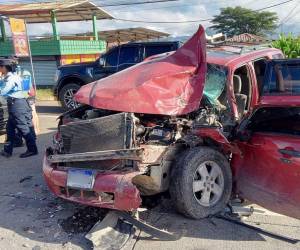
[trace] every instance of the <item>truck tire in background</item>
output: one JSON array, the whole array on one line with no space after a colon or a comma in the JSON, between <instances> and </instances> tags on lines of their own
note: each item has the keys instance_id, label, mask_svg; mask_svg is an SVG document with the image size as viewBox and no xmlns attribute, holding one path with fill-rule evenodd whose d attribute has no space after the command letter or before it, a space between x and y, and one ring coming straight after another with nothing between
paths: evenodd
<instances>
[{"instance_id":1,"label":"truck tire in background","mask_svg":"<svg viewBox=\"0 0 300 250\"><path fill-rule=\"evenodd\" d=\"M73 98L75 93L81 88L80 84L76 83L68 83L60 90L58 95L62 106L65 110L69 110L78 107L78 105L74 100Z\"/></svg>"},{"instance_id":2,"label":"truck tire in background","mask_svg":"<svg viewBox=\"0 0 300 250\"><path fill-rule=\"evenodd\" d=\"M232 174L229 163L225 156L219 152L209 147L196 147L188 150L181 155L179 160L172 170L170 189L170 193L173 201L178 211L188 217L195 219L201 219L218 213L224 210L230 198L232 189Z\"/></svg>"}]
</instances>

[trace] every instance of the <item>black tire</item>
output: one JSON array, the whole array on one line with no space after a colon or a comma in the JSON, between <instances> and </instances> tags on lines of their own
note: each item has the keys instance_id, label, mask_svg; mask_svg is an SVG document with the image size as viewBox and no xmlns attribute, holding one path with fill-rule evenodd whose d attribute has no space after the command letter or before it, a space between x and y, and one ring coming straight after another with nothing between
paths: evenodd
<instances>
[{"instance_id":1,"label":"black tire","mask_svg":"<svg viewBox=\"0 0 300 250\"><path fill-rule=\"evenodd\" d=\"M178 211L179 212L188 217L195 219L199 219L214 215L224 210L230 198L232 189L232 174L228 160L226 159L224 155L217 151L208 147L198 147L196 148L190 149L183 153L178 161L172 170L172 173L170 187L170 195ZM216 181L223 175L222 188L218 196L214 197L213 190L208 197L212 197L216 199L214 203L204 206L200 204L201 200L197 198L200 192L201 196L206 190L194 193L194 181L198 181L199 172L198 172L200 164L210 167L208 162L213 162L217 164L213 166L219 166L218 170L219 175ZM204 181L200 179L202 183Z\"/></svg>"},{"instance_id":2,"label":"black tire","mask_svg":"<svg viewBox=\"0 0 300 250\"><path fill-rule=\"evenodd\" d=\"M76 102L68 102L67 100L67 96L69 96L72 91L74 95L80 88L81 87L80 84L76 83L67 83L59 92L59 99L64 110L68 110L76 108L77 106Z\"/></svg>"}]
</instances>

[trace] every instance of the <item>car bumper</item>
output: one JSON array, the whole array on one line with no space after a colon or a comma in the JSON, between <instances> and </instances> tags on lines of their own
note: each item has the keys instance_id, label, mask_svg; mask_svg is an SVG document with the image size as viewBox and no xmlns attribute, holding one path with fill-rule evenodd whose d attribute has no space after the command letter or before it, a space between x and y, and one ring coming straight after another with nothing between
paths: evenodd
<instances>
[{"instance_id":1,"label":"car bumper","mask_svg":"<svg viewBox=\"0 0 300 250\"><path fill-rule=\"evenodd\" d=\"M92 190L78 190L67 187L67 170L58 170L55 165L51 165L47 159L47 155L45 155L43 162L43 174L46 182L50 190L57 196L70 201L83 204L97 207L113 209L125 211L132 211L137 209L141 204L141 199L139 190L131 182L132 178L139 174L139 172L121 173L99 173L96 175L94 185Z\"/></svg>"}]
</instances>

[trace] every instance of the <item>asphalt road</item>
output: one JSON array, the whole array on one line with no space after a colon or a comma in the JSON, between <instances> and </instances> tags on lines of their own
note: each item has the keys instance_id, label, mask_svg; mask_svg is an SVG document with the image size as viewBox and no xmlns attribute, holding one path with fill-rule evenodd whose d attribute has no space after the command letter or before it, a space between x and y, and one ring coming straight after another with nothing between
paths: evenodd
<instances>
[{"instance_id":1,"label":"asphalt road","mask_svg":"<svg viewBox=\"0 0 300 250\"><path fill-rule=\"evenodd\" d=\"M13 249L91 249L91 244L84 237L85 233L95 222L95 210L55 198L48 190L43 180L41 168L43 152L46 147L51 144L51 138L55 130L57 117L61 110L55 102L44 102L38 104L38 108L41 130L38 140L40 154L38 156L21 160L17 156L26 149L22 148L16 149L12 158L8 159L0 158L0 164L2 171L0 178L0 250ZM300 249L300 243L294 245L262 235L254 231L214 218L197 221L187 219L178 214L170 208L170 204L166 201L158 207L141 215L150 224L181 236L177 241L164 241L150 236L143 232L138 235L129 249L153 250L180 249L278 249ZM268 212L269 211L261 210L245 220L249 223L290 237L300 238L300 221ZM0 145L4 140L4 136L0 136Z\"/></svg>"}]
</instances>

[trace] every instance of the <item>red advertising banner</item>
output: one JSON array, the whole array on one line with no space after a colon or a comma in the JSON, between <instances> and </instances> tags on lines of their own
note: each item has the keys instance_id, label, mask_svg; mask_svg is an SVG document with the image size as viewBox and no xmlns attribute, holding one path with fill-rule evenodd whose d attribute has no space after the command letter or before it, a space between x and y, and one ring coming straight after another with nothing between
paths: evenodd
<instances>
[{"instance_id":1,"label":"red advertising banner","mask_svg":"<svg viewBox=\"0 0 300 250\"><path fill-rule=\"evenodd\" d=\"M28 57L30 56L26 28L25 21L22 19L9 18L10 22L10 23L13 41L13 43L15 51L15 56L20 57Z\"/></svg>"}]
</instances>

